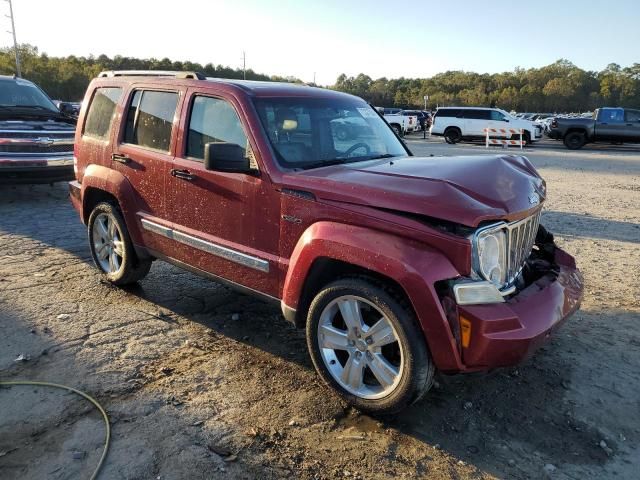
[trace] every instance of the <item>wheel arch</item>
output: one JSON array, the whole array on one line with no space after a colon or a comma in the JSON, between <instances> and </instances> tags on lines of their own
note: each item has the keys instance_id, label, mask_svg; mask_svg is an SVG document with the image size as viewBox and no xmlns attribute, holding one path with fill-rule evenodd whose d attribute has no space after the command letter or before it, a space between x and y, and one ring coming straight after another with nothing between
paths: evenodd
<instances>
[{"instance_id":1,"label":"wheel arch","mask_svg":"<svg viewBox=\"0 0 640 480\"><path fill-rule=\"evenodd\" d=\"M93 209L96 205L102 201L113 203L117 206L122 214L131 238L134 244L142 244L141 233L135 216L136 206L136 198L133 188L127 178L119 172L106 167L94 164L87 167L82 180L81 196L82 200L82 220L86 223Z\"/></svg>"},{"instance_id":2,"label":"wheel arch","mask_svg":"<svg viewBox=\"0 0 640 480\"><path fill-rule=\"evenodd\" d=\"M365 276L390 287L413 309L437 367L443 370L460 370L462 366L456 342L439 299L435 285L438 281L459 276L458 272L444 255L439 251L405 238L367 228L330 222L318 222L307 229L298 242L291 256L282 291L282 308L286 318L299 326L304 326L311 301L322 287L331 281L346 275Z\"/></svg>"}]
</instances>

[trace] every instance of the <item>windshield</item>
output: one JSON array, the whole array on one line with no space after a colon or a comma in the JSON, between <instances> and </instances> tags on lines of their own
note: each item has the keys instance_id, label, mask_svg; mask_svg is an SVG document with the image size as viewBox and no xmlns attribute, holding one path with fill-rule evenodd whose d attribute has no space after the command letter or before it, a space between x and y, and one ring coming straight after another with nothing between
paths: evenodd
<instances>
[{"instance_id":1,"label":"windshield","mask_svg":"<svg viewBox=\"0 0 640 480\"><path fill-rule=\"evenodd\" d=\"M280 164L288 168L314 168L332 164L407 155L407 151L383 119L366 103L359 99L335 99L300 97L274 98L270 97L254 99L259 116Z\"/></svg>"},{"instance_id":2,"label":"windshield","mask_svg":"<svg viewBox=\"0 0 640 480\"><path fill-rule=\"evenodd\" d=\"M48 110L57 113L58 111L54 104L42 90L32 83L21 79L0 79L0 106L34 107Z\"/></svg>"}]
</instances>

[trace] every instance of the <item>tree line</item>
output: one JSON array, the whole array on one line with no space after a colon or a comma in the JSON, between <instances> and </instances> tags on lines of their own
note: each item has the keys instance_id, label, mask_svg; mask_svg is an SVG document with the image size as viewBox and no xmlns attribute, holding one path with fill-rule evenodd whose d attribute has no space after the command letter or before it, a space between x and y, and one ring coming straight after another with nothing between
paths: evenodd
<instances>
[{"instance_id":1,"label":"tree line","mask_svg":"<svg viewBox=\"0 0 640 480\"><path fill-rule=\"evenodd\" d=\"M427 104L430 109L439 106L488 106L525 112L549 112L553 113L590 111L601 106L617 106L640 109L640 62L624 68L614 62L599 72L583 70L567 60L561 59L546 67L526 69L517 68L512 72L485 74L461 71L449 71L435 75L431 78L415 79L402 78L394 79L380 78L375 80L362 73L354 77L340 75L332 88L359 96L378 106L393 106L405 108L424 108L424 96L428 96Z\"/></svg>"},{"instance_id":2,"label":"tree line","mask_svg":"<svg viewBox=\"0 0 640 480\"><path fill-rule=\"evenodd\" d=\"M614 62L601 71L586 71L562 59L546 67L526 69L517 68L512 72L485 74L461 71L449 71L426 78L373 79L362 73L352 78L342 74L330 88L359 96L377 106L409 108L424 108L424 96L428 96L428 108L449 105L474 106L496 106L509 110L539 112L576 112L589 111L600 106L616 106L640 108L640 62L624 68ZM103 70L164 70L197 71L211 77L241 79L244 74L243 70L219 65L151 58L147 59L119 56L109 57L105 55L82 57L75 56L55 57L39 52L37 47L25 44L19 47L23 76L41 86L53 99L78 100L82 98L90 80ZM15 72L14 48L1 48L0 53L0 74L10 75ZM301 82L293 77L271 76L246 69L246 78L252 80Z\"/></svg>"},{"instance_id":3,"label":"tree line","mask_svg":"<svg viewBox=\"0 0 640 480\"><path fill-rule=\"evenodd\" d=\"M53 57L39 51L35 46L25 44L18 47L21 63L22 77L38 84L51 98L72 101L81 100L90 81L102 71L109 70L158 70L197 71L211 77L242 79L245 72L241 69L236 69L211 63L203 64L187 61L173 61L167 58L159 59L152 58L142 59L117 55L112 58L105 55L84 57L80 56ZM0 49L0 75L11 75L15 74L15 56L13 47ZM254 72L252 69L246 69L246 80L279 81L298 81L291 77L271 76Z\"/></svg>"}]
</instances>

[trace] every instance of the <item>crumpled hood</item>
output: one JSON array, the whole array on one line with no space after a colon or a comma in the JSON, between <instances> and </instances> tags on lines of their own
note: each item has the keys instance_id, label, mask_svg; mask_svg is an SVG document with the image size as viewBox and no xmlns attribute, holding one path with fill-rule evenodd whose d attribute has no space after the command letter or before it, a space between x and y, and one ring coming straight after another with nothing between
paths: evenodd
<instances>
[{"instance_id":1,"label":"crumpled hood","mask_svg":"<svg viewBox=\"0 0 640 480\"><path fill-rule=\"evenodd\" d=\"M474 227L484 220L515 220L531 214L544 200L546 188L543 180L526 157L513 155L479 155L452 157L405 157L325 167L285 175L283 180L287 187L301 189L314 193L318 199L423 215Z\"/></svg>"}]
</instances>

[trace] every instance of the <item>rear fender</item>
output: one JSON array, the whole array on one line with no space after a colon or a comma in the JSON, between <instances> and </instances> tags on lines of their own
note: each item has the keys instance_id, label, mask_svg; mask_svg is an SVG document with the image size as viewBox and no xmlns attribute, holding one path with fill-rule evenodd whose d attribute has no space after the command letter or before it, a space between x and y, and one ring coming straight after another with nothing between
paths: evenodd
<instances>
[{"instance_id":1,"label":"rear fender","mask_svg":"<svg viewBox=\"0 0 640 480\"><path fill-rule=\"evenodd\" d=\"M460 276L458 272L441 252L414 241L365 228L330 222L318 222L307 229L300 238L291 256L288 271L284 282L282 300L286 307L296 310L304 293L305 282L315 261L326 258L337 260L372 271L393 280L401 286L414 309L436 365L440 370L460 370L462 366L455 340L451 332L434 286L436 281Z\"/></svg>"},{"instance_id":2,"label":"rear fender","mask_svg":"<svg viewBox=\"0 0 640 480\"><path fill-rule=\"evenodd\" d=\"M133 188L128 180L121 173L106 167L94 164L91 164L86 168L82 182L81 196L82 200L82 212L83 218L87 218L91 213L87 204L85 194L91 189L96 189L107 193L115 197L127 225L127 228L134 244L143 245L141 233L136 217L135 212L136 199Z\"/></svg>"}]
</instances>

